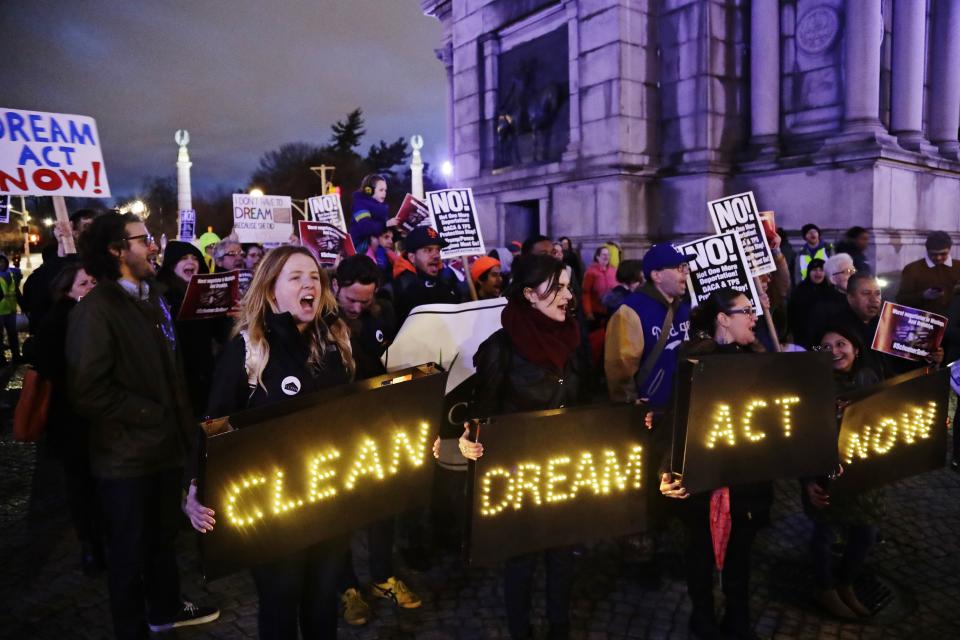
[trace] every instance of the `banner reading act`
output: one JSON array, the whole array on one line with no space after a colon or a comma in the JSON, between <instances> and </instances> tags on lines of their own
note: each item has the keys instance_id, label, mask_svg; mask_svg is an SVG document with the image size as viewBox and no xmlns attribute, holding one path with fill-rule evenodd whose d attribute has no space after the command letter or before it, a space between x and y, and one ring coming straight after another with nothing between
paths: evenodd
<instances>
[{"instance_id":1,"label":"banner reading act","mask_svg":"<svg viewBox=\"0 0 960 640\"><path fill-rule=\"evenodd\" d=\"M111 195L103 162L102 151L94 119L86 116L0 108L0 193L19 195L61 196L105 198Z\"/></svg>"},{"instance_id":2,"label":"banner reading act","mask_svg":"<svg viewBox=\"0 0 960 640\"><path fill-rule=\"evenodd\" d=\"M233 230L240 243L288 243L293 232L291 200L289 196L252 196L245 194L233 194Z\"/></svg>"}]
</instances>

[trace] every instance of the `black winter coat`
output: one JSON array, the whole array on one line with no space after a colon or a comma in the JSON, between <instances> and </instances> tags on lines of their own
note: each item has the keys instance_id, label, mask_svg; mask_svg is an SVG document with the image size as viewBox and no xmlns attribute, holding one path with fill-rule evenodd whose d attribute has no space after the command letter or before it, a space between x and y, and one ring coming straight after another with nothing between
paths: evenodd
<instances>
[{"instance_id":1,"label":"black winter coat","mask_svg":"<svg viewBox=\"0 0 960 640\"><path fill-rule=\"evenodd\" d=\"M500 329L481 343L474 357L474 364L476 369L475 412L478 418L486 418L493 415L527 411L546 410L573 406L581 402L580 379L575 351L568 359L562 376L524 359L515 349L505 329Z\"/></svg>"},{"instance_id":2,"label":"black winter coat","mask_svg":"<svg viewBox=\"0 0 960 640\"><path fill-rule=\"evenodd\" d=\"M416 307L427 304L459 304L462 300L460 292L454 277L444 270L436 278L432 278L419 271L415 274L406 270L392 281L394 307L400 324L404 321L411 311Z\"/></svg>"}]
</instances>

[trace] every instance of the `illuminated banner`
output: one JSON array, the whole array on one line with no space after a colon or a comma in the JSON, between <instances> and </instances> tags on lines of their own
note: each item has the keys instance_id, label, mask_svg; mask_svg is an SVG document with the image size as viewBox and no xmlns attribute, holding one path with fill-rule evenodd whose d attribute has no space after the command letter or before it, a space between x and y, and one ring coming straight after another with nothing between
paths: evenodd
<instances>
[{"instance_id":1,"label":"illuminated banner","mask_svg":"<svg viewBox=\"0 0 960 640\"><path fill-rule=\"evenodd\" d=\"M948 320L945 316L939 315L931 312L889 302L884 302L872 344L874 350L914 361L921 361L939 348L943 340Z\"/></svg>"},{"instance_id":2,"label":"illuminated banner","mask_svg":"<svg viewBox=\"0 0 960 640\"><path fill-rule=\"evenodd\" d=\"M682 474L684 486L693 494L726 486L790 477L828 475L837 463L835 401L831 359L826 353L787 353L753 354L740 353L698 356L681 362L677 382L672 466L673 472Z\"/></svg>"},{"instance_id":3,"label":"illuminated banner","mask_svg":"<svg viewBox=\"0 0 960 640\"><path fill-rule=\"evenodd\" d=\"M208 433L232 429L208 437L201 481L201 501L215 510L217 523L213 531L200 536L204 574L208 580L288 554L318 542L351 532L365 525L428 502L433 471L432 444L442 418L442 403L446 374L425 366L319 392L267 407L245 411L205 425Z\"/></svg>"},{"instance_id":4,"label":"illuminated banner","mask_svg":"<svg viewBox=\"0 0 960 640\"><path fill-rule=\"evenodd\" d=\"M735 232L741 240L753 277L776 271L776 266L756 203L753 192L749 191L708 202L708 209L717 233L721 234L730 231Z\"/></svg>"},{"instance_id":5,"label":"illuminated banner","mask_svg":"<svg viewBox=\"0 0 960 640\"><path fill-rule=\"evenodd\" d=\"M714 292L722 288L731 288L745 294L756 310L758 315L762 315L762 307L739 237L732 231L703 238L676 246L683 253L696 258L689 263L690 272L687 281L691 296L691 302L694 307L705 300Z\"/></svg>"},{"instance_id":6,"label":"illuminated banner","mask_svg":"<svg viewBox=\"0 0 960 640\"><path fill-rule=\"evenodd\" d=\"M945 464L947 441L947 421L949 397L949 369L943 369L929 374L924 368L885 381L847 398L854 401L844 410L838 446L844 473L834 481L831 491L853 493L890 483L904 478L940 468Z\"/></svg>"},{"instance_id":7,"label":"illuminated banner","mask_svg":"<svg viewBox=\"0 0 960 640\"><path fill-rule=\"evenodd\" d=\"M272 195L256 196L244 194L233 194L233 232L240 243L272 243L283 244L289 242L290 236L294 233L291 200L290 196L276 196Z\"/></svg>"},{"instance_id":8,"label":"illuminated banner","mask_svg":"<svg viewBox=\"0 0 960 640\"><path fill-rule=\"evenodd\" d=\"M485 564L536 550L578 543L591 539L618 536L643 530L646 518L645 465L658 463L649 459L648 432L644 426L644 409L633 405L607 405L502 415L479 427L479 440L484 446L484 454L473 466L470 481L471 507L468 552L471 563Z\"/></svg>"},{"instance_id":9,"label":"illuminated banner","mask_svg":"<svg viewBox=\"0 0 960 640\"><path fill-rule=\"evenodd\" d=\"M337 193L311 197L306 200L311 222L324 223L332 225L340 229L343 233L347 232L341 200Z\"/></svg>"}]
</instances>

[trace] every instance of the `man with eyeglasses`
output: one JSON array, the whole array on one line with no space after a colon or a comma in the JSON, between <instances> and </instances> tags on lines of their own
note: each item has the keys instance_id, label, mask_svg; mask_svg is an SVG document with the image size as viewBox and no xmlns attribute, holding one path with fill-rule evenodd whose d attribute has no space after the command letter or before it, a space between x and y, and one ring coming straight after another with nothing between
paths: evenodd
<instances>
[{"instance_id":1,"label":"man with eyeglasses","mask_svg":"<svg viewBox=\"0 0 960 640\"><path fill-rule=\"evenodd\" d=\"M122 638L146 638L148 633L212 621L220 615L216 608L197 606L181 597L174 539L183 520L180 511L182 471L186 450L195 430L189 398L182 384L181 360L170 311L153 282L158 247L142 221L132 214L109 213L96 218L81 238L80 254L85 269L98 283L71 311L66 339L67 379L70 398L75 410L89 421L90 461L102 507L108 543L108 586L115 637Z\"/></svg>"},{"instance_id":2,"label":"man with eyeglasses","mask_svg":"<svg viewBox=\"0 0 960 640\"><path fill-rule=\"evenodd\" d=\"M952 239L945 231L933 231L927 237L925 243L926 257L906 265L902 271L900 288L896 298L898 303L947 316L954 294L954 288L960 281L960 262L954 262L951 257Z\"/></svg>"},{"instance_id":3,"label":"man with eyeglasses","mask_svg":"<svg viewBox=\"0 0 960 640\"><path fill-rule=\"evenodd\" d=\"M213 253L215 268L215 272L226 272L238 269L246 269L245 254L240 243L227 237L215 246Z\"/></svg>"},{"instance_id":4,"label":"man with eyeglasses","mask_svg":"<svg viewBox=\"0 0 960 640\"><path fill-rule=\"evenodd\" d=\"M824 264L824 269L827 281L832 285L815 304L806 318L807 326L791 327L797 344L808 349L813 348L815 338L820 335L834 317L846 311L848 307L847 296L848 281L856 272L852 257L845 253L838 253L829 257Z\"/></svg>"}]
</instances>

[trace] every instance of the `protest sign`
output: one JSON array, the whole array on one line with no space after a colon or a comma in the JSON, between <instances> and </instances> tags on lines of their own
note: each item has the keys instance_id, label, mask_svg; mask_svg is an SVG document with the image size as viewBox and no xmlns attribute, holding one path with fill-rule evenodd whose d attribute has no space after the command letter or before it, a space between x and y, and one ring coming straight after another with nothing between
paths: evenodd
<instances>
[{"instance_id":1,"label":"protest sign","mask_svg":"<svg viewBox=\"0 0 960 640\"><path fill-rule=\"evenodd\" d=\"M346 233L347 229L346 225L341 201L338 194L334 193L325 195L312 197L307 199L308 213L312 222L324 223L332 225Z\"/></svg>"},{"instance_id":2,"label":"protest sign","mask_svg":"<svg viewBox=\"0 0 960 640\"><path fill-rule=\"evenodd\" d=\"M730 196L708 202L708 209L718 235L730 231L735 232L741 240L752 277L776 271L776 266L752 191Z\"/></svg>"},{"instance_id":3,"label":"protest sign","mask_svg":"<svg viewBox=\"0 0 960 640\"><path fill-rule=\"evenodd\" d=\"M927 357L939 348L943 340L948 319L938 314L889 302L884 302L872 344L872 349L910 360L919 361Z\"/></svg>"},{"instance_id":4,"label":"protest sign","mask_svg":"<svg viewBox=\"0 0 960 640\"><path fill-rule=\"evenodd\" d=\"M398 226L403 234L407 234L417 227L421 225L430 218L430 211L428 205L411 194L406 194L396 216Z\"/></svg>"},{"instance_id":5,"label":"protest sign","mask_svg":"<svg viewBox=\"0 0 960 640\"><path fill-rule=\"evenodd\" d=\"M674 409L675 417L671 468L682 476L683 484L692 494L727 486L790 477L812 476L830 473L837 463L835 406L831 359L827 353L806 353L732 354L714 354L692 357L680 363Z\"/></svg>"},{"instance_id":6,"label":"protest sign","mask_svg":"<svg viewBox=\"0 0 960 640\"><path fill-rule=\"evenodd\" d=\"M252 278L251 272L244 270L234 270L225 273L199 274L192 276L184 296L177 319L178 321L207 319L226 316L230 310L238 305Z\"/></svg>"},{"instance_id":7,"label":"protest sign","mask_svg":"<svg viewBox=\"0 0 960 640\"><path fill-rule=\"evenodd\" d=\"M189 242L195 238L196 222L196 217L195 210L189 209L179 211L178 228L178 239L182 241Z\"/></svg>"},{"instance_id":8,"label":"protest sign","mask_svg":"<svg viewBox=\"0 0 960 640\"><path fill-rule=\"evenodd\" d=\"M741 241L734 232L726 232L678 245L678 249L683 253L695 257L689 264L688 288L690 292L691 303L694 307L706 300L713 292L722 288L730 288L744 293L750 300L756 310L758 316L764 314L754 280L751 276Z\"/></svg>"},{"instance_id":9,"label":"protest sign","mask_svg":"<svg viewBox=\"0 0 960 640\"><path fill-rule=\"evenodd\" d=\"M262 244L277 243L287 243L293 232L291 199L287 196L275 196L271 195L253 196L246 194L233 194L233 232L240 243L258 243Z\"/></svg>"},{"instance_id":10,"label":"protest sign","mask_svg":"<svg viewBox=\"0 0 960 640\"><path fill-rule=\"evenodd\" d=\"M111 196L104 165L95 119L85 116L0 108L0 193L19 195L61 196L106 198Z\"/></svg>"},{"instance_id":11,"label":"protest sign","mask_svg":"<svg viewBox=\"0 0 960 640\"><path fill-rule=\"evenodd\" d=\"M9 223L9 195L0 195L0 223Z\"/></svg>"},{"instance_id":12,"label":"protest sign","mask_svg":"<svg viewBox=\"0 0 960 640\"><path fill-rule=\"evenodd\" d=\"M441 257L446 260L455 257L481 255L486 253L471 188L464 189L448 189L428 192L426 196L430 212L432 225L449 245L441 251Z\"/></svg>"},{"instance_id":13,"label":"protest sign","mask_svg":"<svg viewBox=\"0 0 960 640\"><path fill-rule=\"evenodd\" d=\"M422 367L308 394L266 407L244 411L203 425L208 435L198 488L200 502L213 508L217 515L216 527L201 537L201 552L205 578L211 579L282 557L316 543L348 534L370 523L422 505L429 499L433 472L432 442L440 420L446 374L431 367ZM300 382L294 378L283 383L295 394Z\"/></svg>"},{"instance_id":14,"label":"protest sign","mask_svg":"<svg viewBox=\"0 0 960 640\"><path fill-rule=\"evenodd\" d=\"M830 489L831 493L855 493L943 467L946 459L948 406L950 397L949 369L919 369L847 396L851 403L844 409L838 445L843 472L833 483Z\"/></svg>"},{"instance_id":15,"label":"protest sign","mask_svg":"<svg viewBox=\"0 0 960 640\"><path fill-rule=\"evenodd\" d=\"M351 236L333 224L308 221L299 221L299 233L301 241L301 246L308 248L322 266L327 268L336 266L340 256L352 256L356 253Z\"/></svg>"},{"instance_id":16,"label":"protest sign","mask_svg":"<svg viewBox=\"0 0 960 640\"><path fill-rule=\"evenodd\" d=\"M469 484L471 509L468 548L470 562L484 564L537 550L573 544L600 537L615 537L640 531L645 527L647 494L645 466L656 463L650 456L643 407L625 404L581 407L497 416L479 427L479 440L484 446L484 455L472 465Z\"/></svg>"}]
</instances>

